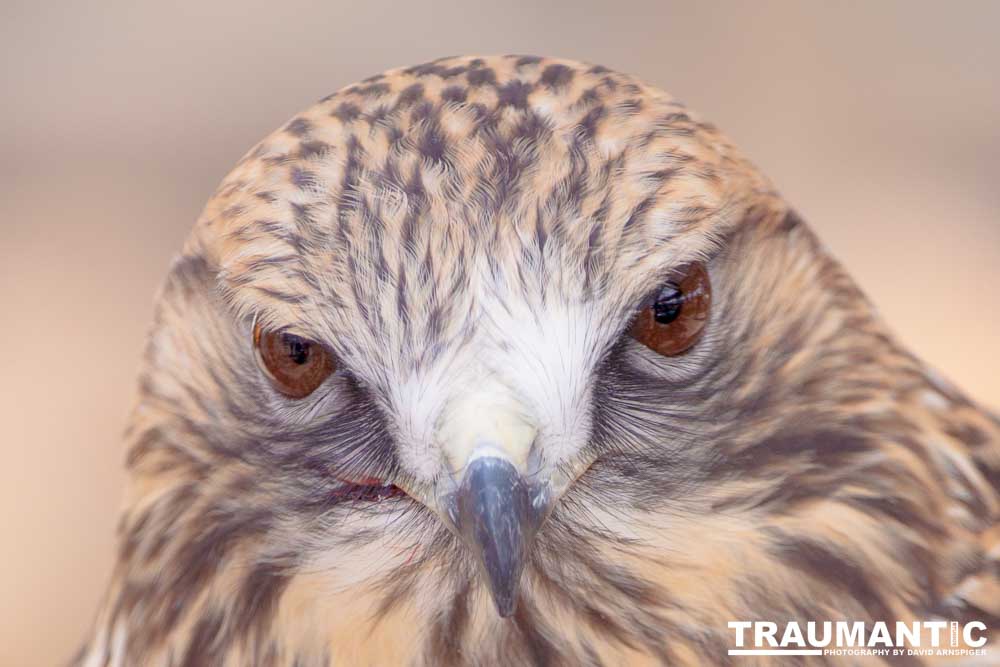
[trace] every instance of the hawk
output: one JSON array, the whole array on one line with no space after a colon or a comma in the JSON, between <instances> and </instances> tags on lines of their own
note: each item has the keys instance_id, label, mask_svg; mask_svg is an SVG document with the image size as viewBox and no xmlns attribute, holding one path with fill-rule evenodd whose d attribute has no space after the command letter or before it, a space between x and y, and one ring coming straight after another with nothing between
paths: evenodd
<instances>
[{"instance_id":1,"label":"hawk","mask_svg":"<svg viewBox=\"0 0 1000 667\"><path fill-rule=\"evenodd\" d=\"M773 186L721 133L670 96L627 75L574 61L522 56L448 58L371 77L324 98L255 146L225 178L196 224L159 295L127 437L129 478L113 575L89 639L77 658L81 665L726 665L734 620L982 621L1000 628L1000 422L898 345L865 296Z\"/></svg>"}]
</instances>

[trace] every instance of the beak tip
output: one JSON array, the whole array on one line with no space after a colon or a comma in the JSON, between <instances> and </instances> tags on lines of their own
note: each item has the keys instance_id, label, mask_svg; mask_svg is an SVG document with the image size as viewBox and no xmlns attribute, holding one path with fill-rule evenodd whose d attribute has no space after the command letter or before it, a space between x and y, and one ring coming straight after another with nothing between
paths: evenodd
<instances>
[{"instance_id":1,"label":"beak tip","mask_svg":"<svg viewBox=\"0 0 1000 667\"><path fill-rule=\"evenodd\" d=\"M519 584L521 576L522 562L520 558L513 562L507 562L504 567L494 559L488 557L483 564L486 576L488 589L500 616L504 618L512 616L517 607Z\"/></svg>"},{"instance_id":2,"label":"beak tip","mask_svg":"<svg viewBox=\"0 0 1000 667\"><path fill-rule=\"evenodd\" d=\"M517 604L517 600L516 595L507 596L502 598L494 594L494 600L498 613L501 618L508 618L512 616L516 610Z\"/></svg>"}]
</instances>

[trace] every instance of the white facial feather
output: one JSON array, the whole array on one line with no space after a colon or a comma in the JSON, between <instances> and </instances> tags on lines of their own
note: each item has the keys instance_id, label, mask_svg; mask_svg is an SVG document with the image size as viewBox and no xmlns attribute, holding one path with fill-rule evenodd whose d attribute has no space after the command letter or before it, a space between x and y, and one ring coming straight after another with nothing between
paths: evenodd
<instances>
[{"instance_id":1,"label":"white facial feather","mask_svg":"<svg viewBox=\"0 0 1000 667\"><path fill-rule=\"evenodd\" d=\"M401 461L408 471L427 484L441 478L442 473L454 474L487 448L498 452L527 472L550 474L555 467L576 459L590 434L590 400L595 366L621 323L607 316L599 300L572 302L550 292L544 300L539 296L505 294L485 278L478 285L475 310L470 316L474 334L467 344L455 348L432 365L413 372L391 389L391 406Z\"/></svg>"}]
</instances>

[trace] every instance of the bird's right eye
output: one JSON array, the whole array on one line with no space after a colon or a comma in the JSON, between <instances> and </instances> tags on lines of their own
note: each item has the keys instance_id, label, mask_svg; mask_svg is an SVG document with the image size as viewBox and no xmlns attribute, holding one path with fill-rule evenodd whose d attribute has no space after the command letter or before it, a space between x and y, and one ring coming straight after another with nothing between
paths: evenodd
<instances>
[{"instance_id":1,"label":"bird's right eye","mask_svg":"<svg viewBox=\"0 0 1000 667\"><path fill-rule=\"evenodd\" d=\"M332 354L320 344L287 332L264 330L259 324L254 327L253 339L258 362L265 373L279 392L291 398L300 399L309 395L336 369Z\"/></svg>"}]
</instances>

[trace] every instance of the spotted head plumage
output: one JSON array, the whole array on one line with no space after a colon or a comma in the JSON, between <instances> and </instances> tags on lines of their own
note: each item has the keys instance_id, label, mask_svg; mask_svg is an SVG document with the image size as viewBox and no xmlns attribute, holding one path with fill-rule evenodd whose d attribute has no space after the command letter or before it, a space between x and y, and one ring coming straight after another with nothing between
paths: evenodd
<instances>
[{"instance_id":1,"label":"spotted head plumage","mask_svg":"<svg viewBox=\"0 0 1000 667\"><path fill-rule=\"evenodd\" d=\"M218 188L173 267L159 300L129 433L129 487L114 578L81 660L85 664L495 664L716 664L726 661L729 619L997 617L998 423L897 345L859 290L768 182L718 131L669 96L621 73L572 61L505 56L450 58L378 75L322 99L252 149Z\"/></svg>"}]
</instances>

